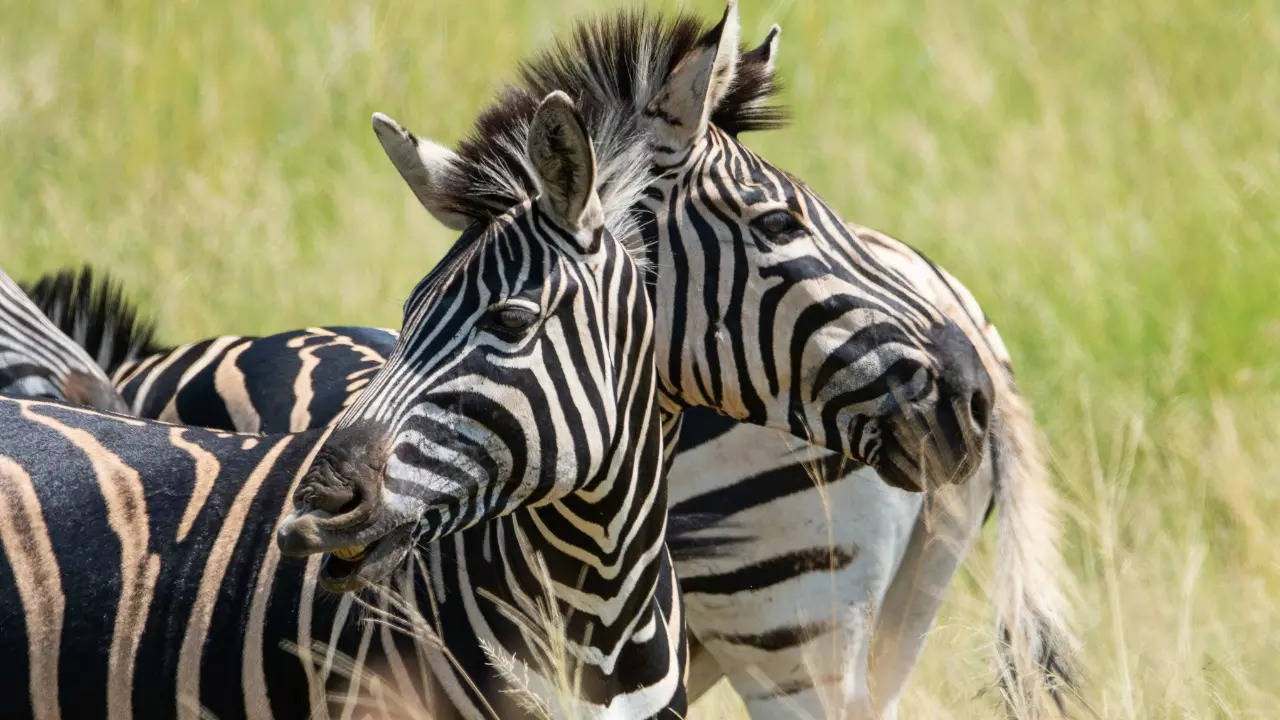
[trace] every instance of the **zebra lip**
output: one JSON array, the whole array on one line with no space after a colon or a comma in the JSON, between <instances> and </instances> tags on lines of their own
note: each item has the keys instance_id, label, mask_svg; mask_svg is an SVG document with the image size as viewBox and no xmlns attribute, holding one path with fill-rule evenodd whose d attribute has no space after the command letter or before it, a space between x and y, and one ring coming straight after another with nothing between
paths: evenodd
<instances>
[{"instance_id":1,"label":"zebra lip","mask_svg":"<svg viewBox=\"0 0 1280 720\"><path fill-rule=\"evenodd\" d=\"M325 553L319 572L319 584L328 591L338 593L356 591L371 583L378 583L395 568L407 552L412 542L413 522L396 528L386 535L363 546L338 547Z\"/></svg>"},{"instance_id":2,"label":"zebra lip","mask_svg":"<svg viewBox=\"0 0 1280 720\"><path fill-rule=\"evenodd\" d=\"M915 493L922 492L924 489L919 482L905 474L901 469L891 463L883 463L875 467L880 477L886 484L904 491Z\"/></svg>"},{"instance_id":3,"label":"zebra lip","mask_svg":"<svg viewBox=\"0 0 1280 720\"><path fill-rule=\"evenodd\" d=\"M882 441L876 461L873 466L882 480L890 486L909 492L922 492L925 488L922 482L923 476L917 468L914 473L907 468L916 468L916 464L893 439L885 437Z\"/></svg>"}]
</instances>

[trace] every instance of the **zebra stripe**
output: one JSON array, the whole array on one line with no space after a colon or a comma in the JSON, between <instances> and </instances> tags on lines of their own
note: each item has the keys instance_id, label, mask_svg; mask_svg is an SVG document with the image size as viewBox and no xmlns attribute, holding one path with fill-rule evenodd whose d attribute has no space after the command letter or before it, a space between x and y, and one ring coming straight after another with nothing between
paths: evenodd
<instances>
[{"instance_id":1,"label":"zebra stripe","mask_svg":"<svg viewBox=\"0 0 1280 720\"><path fill-rule=\"evenodd\" d=\"M178 423L264 433L294 432L327 424L355 399L372 373L382 366L397 340L395 331L368 328L318 327L261 337L225 336L183 346L121 364L113 374L115 384L135 414Z\"/></svg>"},{"instance_id":2,"label":"zebra stripe","mask_svg":"<svg viewBox=\"0 0 1280 720\"><path fill-rule=\"evenodd\" d=\"M23 406L22 413L25 418L48 427L65 438L90 459L92 475L98 479L100 494L106 505L106 522L116 536L121 547L119 566L121 572L119 597L110 647L107 674L107 714L109 718L127 718L133 715L131 687L135 658L143 627L146 622L159 569L159 557L149 551L150 539L143 488L137 471L124 462L87 431L61 423L57 419L30 412L30 407Z\"/></svg>"},{"instance_id":3,"label":"zebra stripe","mask_svg":"<svg viewBox=\"0 0 1280 720\"><path fill-rule=\"evenodd\" d=\"M239 489L229 506L204 565L193 605L190 609L180 648L177 669L177 697L200 697L200 650L208 636L217 595L222 589L236 539L241 535L251 505L282 453L295 438L286 436L273 443ZM192 717L196 715L194 707L179 707L180 716ZM304 594L301 606L303 613L311 606ZM320 706L313 699L312 706Z\"/></svg>"},{"instance_id":4,"label":"zebra stripe","mask_svg":"<svg viewBox=\"0 0 1280 720\"><path fill-rule=\"evenodd\" d=\"M65 600L58 565L31 477L11 458L0 454L0 477L8 478L10 482L0 483L0 540L13 575L26 621L27 648L33 716L39 720L54 720L60 716L58 688L59 653L65 607Z\"/></svg>"},{"instance_id":5,"label":"zebra stripe","mask_svg":"<svg viewBox=\"0 0 1280 720\"><path fill-rule=\"evenodd\" d=\"M11 581L0 576L0 616L6 617L3 645L13 647L25 634L31 644L31 679L7 678L3 681L14 713L23 714L21 698L28 697L33 715L54 703L70 716L173 716L184 708L219 707L219 717L245 716L227 705L229 685L204 690L204 697L187 693L191 663L202 673L220 672L228 658L202 629L183 630L200 594L194 581L217 549L212 542L232 507L246 476L256 467L272 470L253 498L255 533L244 532L221 553L236 548L237 565L252 574L258 552L272 546L271 530L293 478L304 466L305 454L294 452L271 463L261 463L268 444L246 451L237 437L196 430L181 430L183 444L169 442L173 427L133 421L60 406L4 399L0 406L0 425L6 428L0 478L6 497L22 491L43 510L44 528L3 535L4 548L16 572L25 564L12 560L16 547L46 547L27 562L52 577L61 577L60 604L41 598L38 610L24 598L15 606ZM220 471L189 533L179 542L177 529L192 501L193 485L177 481L185 462L194 476L193 445L218 458ZM227 640L238 636L242 623L236 595L240 580L227 577L217 593L202 595L231 622L216 624ZM301 580L298 565L274 579L285 584L276 613L288 614L298 595L287 587ZM290 663L289 656L274 649L268 664ZM60 607L61 629L49 622L50 609ZM38 653L61 647L59 656L42 662ZM283 667L280 694L287 695L289 672ZM173 640L186 634L190 639L180 654ZM317 438L296 443L314 446Z\"/></svg>"}]
</instances>

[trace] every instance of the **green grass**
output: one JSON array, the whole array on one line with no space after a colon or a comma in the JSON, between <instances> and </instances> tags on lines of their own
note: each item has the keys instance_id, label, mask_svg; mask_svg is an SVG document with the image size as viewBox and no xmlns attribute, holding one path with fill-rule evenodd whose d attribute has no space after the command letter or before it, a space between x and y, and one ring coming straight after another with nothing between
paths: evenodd
<instances>
[{"instance_id":1,"label":"green grass","mask_svg":"<svg viewBox=\"0 0 1280 720\"><path fill-rule=\"evenodd\" d=\"M922 248L968 284L999 324L1051 443L1056 479L1068 504L1067 555L1079 578L1079 629L1085 641L1090 702L1104 718L1271 717L1280 703L1280 555L1273 525L1280 516L1280 83L1280 7L1273 1L1149 0L1071 3L1018 1L849 3L829 1L744 3L744 31L754 40L775 20L783 26L781 70L797 120L790 128L748 139L768 156L807 180L849 219L887 231ZM372 110L386 111L427 136L453 142L516 60L595 3L417 2L129 3L0 2L0 210L0 262L18 278L85 260L113 271L158 315L166 340L229 332L263 332L316 323L397 324L399 303L451 237L428 220L384 158L367 125ZM958 581L906 699L904 717L989 716L991 699L973 697L987 679L989 536ZM719 10L716 2L698 2L708 18Z\"/></svg>"}]
</instances>

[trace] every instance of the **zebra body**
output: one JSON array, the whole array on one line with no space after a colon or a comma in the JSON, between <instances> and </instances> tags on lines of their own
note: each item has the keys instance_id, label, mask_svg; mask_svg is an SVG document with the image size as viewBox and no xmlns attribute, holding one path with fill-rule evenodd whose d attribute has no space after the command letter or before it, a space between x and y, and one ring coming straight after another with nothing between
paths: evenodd
<instances>
[{"instance_id":1,"label":"zebra body","mask_svg":"<svg viewBox=\"0 0 1280 720\"><path fill-rule=\"evenodd\" d=\"M300 662L268 639L288 638L309 649L312 630L328 641L336 604L319 601L304 562L281 557L272 540L291 487L316 448L321 432L259 438L132 420L59 405L0 398L0 425L5 431L0 452L0 536L6 562L0 565L0 616L4 633L6 714L12 717L197 717L202 707L220 717L306 717L305 707L324 690Z\"/></svg>"},{"instance_id":2,"label":"zebra body","mask_svg":"<svg viewBox=\"0 0 1280 720\"><path fill-rule=\"evenodd\" d=\"M113 381L134 415L176 423L249 432L276 433L296 431L327 425L347 407L392 352L398 335L392 330L355 327L319 327L281 333L265 337L221 336L130 361L111 369Z\"/></svg>"},{"instance_id":3,"label":"zebra body","mask_svg":"<svg viewBox=\"0 0 1280 720\"><path fill-rule=\"evenodd\" d=\"M128 418L47 402L0 397L0 548L0 644L10 667L0 684L6 693L5 716L41 718L337 718L380 707L402 717L449 717L431 682L428 654L440 651L380 622L357 622L363 616L380 617L397 612L386 597L334 598L317 585L319 559L301 560L280 553L274 531L290 510L292 493L318 451L327 430L268 436L233 434ZM427 598L426 585L406 577L406 596Z\"/></svg>"}]
</instances>

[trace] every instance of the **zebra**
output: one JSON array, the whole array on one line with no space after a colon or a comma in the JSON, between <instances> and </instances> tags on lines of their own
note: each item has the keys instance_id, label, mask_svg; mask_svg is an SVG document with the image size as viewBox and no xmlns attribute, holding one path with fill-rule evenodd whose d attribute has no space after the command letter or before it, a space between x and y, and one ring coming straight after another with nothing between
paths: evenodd
<instances>
[{"instance_id":1,"label":"zebra","mask_svg":"<svg viewBox=\"0 0 1280 720\"><path fill-rule=\"evenodd\" d=\"M528 121L524 157L539 190L494 220L515 229L504 242L456 246L408 299L400 342L384 367L336 425L295 495L296 510L279 526L278 539L286 554L324 554L320 581L339 593L384 581L423 543L430 543L428 584L451 589L433 604L437 631L456 657L432 663L453 705L479 708L488 688L476 681L493 661L481 649L496 645L525 660L517 671L545 696L555 696L555 674L527 660L545 654L520 618L538 617L541 601L563 609L565 638L590 715L619 717L680 716L683 712L682 618L674 573L663 543L666 507L662 445L653 344L653 319L642 275L622 245L607 240L602 221L605 205L595 191L596 162L587 130L565 93L553 92ZM609 337L606 347L591 347L576 339L585 334ZM531 245L525 237L557 236L550 248ZM455 346L474 336L476 348L460 354ZM636 161L602 155L600 164ZM583 270L565 262L561 255L577 259ZM626 187L614 174L613 192ZM540 562L547 582L539 589ZM453 257L475 257L462 266Z\"/></svg>"},{"instance_id":2,"label":"zebra","mask_svg":"<svg viewBox=\"0 0 1280 720\"><path fill-rule=\"evenodd\" d=\"M736 53L737 9L731 4L719 26L705 33L692 20L680 19L664 24L633 15L581 26L562 48L524 64L522 83L499 104L526 106L544 84L578 88L588 123L623 137L640 130L654 139L655 176L639 208L650 218L640 228L655 276L653 291L658 310L659 372L670 410L705 404L737 419L770 425L842 452L835 433L813 432L812 416L791 412L772 344L758 342L763 330L748 321L769 318L763 332L812 320L815 308L837 318L809 337L818 337L864 309L841 301L870 295L885 299L883 322L860 339L905 339L901 345L930 348L920 379L946 417L939 428L964 422L952 403L971 410L968 421L984 433L992 415L990 378L1004 370L989 352L977 352L986 340L964 317L939 311L944 298L895 265L905 263L867 234L846 226L809 190L739 144L737 133L776 126L782 117L769 103L779 31L775 27L757 49ZM475 183L451 169L459 157L474 157L485 142L467 141L456 154L414 135L387 117L378 117L374 126L394 164L429 211L456 228L505 207L512 192L501 184ZM809 622L761 628L759 636L791 652L828 633L835 623L812 617ZM1037 619L1030 627L1019 624L1007 642L1015 648L1045 640L1045 668L1059 662L1058 625ZM815 707L821 696L805 678L781 677L773 684L787 706ZM915 380L919 366L906 351L898 363L886 357L882 365L902 375L878 376L883 380ZM481 117L492 138L519 123L511 113L499 110ZM905 549L906 537L878 541L875 554L886 557L887 574ZM920 515L919 504L905 503L884 512L907 528ZM922 474L934 485L965 478L964 468L940 468ZM799 466L786 473L790 488L810 488L813 480ZM913 616L918 631L908 644L917 649L934 614ZM794 604L795 587L771 585L777 605ZM831 367L848 367L875 354L852 350ZM910 486L903 473L877 466L881 480ZM826 682L846 666L842 661L810 673ZM1018 602L1049 592L1049 586L1020 589ZM716 626L695 612L689 616L691 630ZM686 102L689 88L703 88L702 104ZM686 517L718 517L716 507L698 513L694 506ZM728 603L718 616L747 620ZM807 348L779 348L799 361ZM695 476L679 487L698 496ZM789 576L814 575L807 566L796 566ZM759 531L736 518L740 535ZM769 716L768 697L751 703ZM791 450L787 443L771 440L781 456ZM520 168L511 167L511 184L520 185ZM1032 547L1033 552L1051 552L1051 542ZM472 192L444 193L448 186L461 186ZM190 395L190 407L199 407L199 395ZM1021 502L1021 513L1040 511ZM743 664L728 656L725 668ZM927 318L924 329L910 321ZM965 453L974 466L980 455ZM816 291L830 287L832 298ZM858 337L852 331L834 337Z\"/></svg>"},{"instance_id":3,"label":"zebra","mask_svg":"<svg viewBox=\"0 0 1280 720\"><path fill-rule=\"evenodd\" d=\"M61 333L53 323L8 275L0 270L0 394L36 397L68 401L109 411L126 412L123 400L94 359L88 356L82 346Z\"/></svg>"},{"instance_id":4,"label":"zebra","mask_svg":"<svg viewBox=\"0 0 1280 720\"><path fill-rule=\"evenodd\" d=\"M60 716L309 717L333 701L344 718L361 702L383 702L382 686L393 686L403 706L437 716L515 717L559 689L563 703L582 716L677 717L684 713L684 623L676 581L665 545L665 488L651 309L638 264L610 230L627 226L629 214L603 210L640 185L614 184L597 194L590 137L567 95L551 93L528 123L528 165L541 191L488 223L474 223L406 301L404 339L374 379L368 396L394 407L415 406L404 432L415 440L387 466L393 479L400 459L423 460L437 491L409 503L386 493L378 511L413 509L420 517L405 528L430 547L408 562L383 563L393 545L385 539L361 555L339 550L324 561L295 559L333 511L370 500L366 490L328 482L335 472L348 479L367 457L349 444L369 427L364 405L351 407L352 424L277 436L239 435L158 423L31 399L0 398L0 539L7 562L0 569L0 626L7 657L27 657L0 680L14 713L43 718ZM489 598L514 614L502 628L496 615L468 631L457 624L438 625L442 648L348 622L357 609L349 594L336 603L315 589L351 590L350 579L379 566L390 591L376 592L384 620L406 607L426 618ZM564 614L563 640L576 678L568 688L540 680L541 645L523 612L539 606L539 578L510 575L530 568L531 558L542 558L552 606ZM451 706L425 674L456 662L474 696ZM577 434L564 421L567 397L579 398L596 422ZM492 561L488 577L450 578L463 553ZM407 366L422 370L428 350L436 372L401 386ZM349 683L331 683L338 651L345 654ZM293 662L273 640L296 639ZM385 682L366 683L364 669L377 665ZM513 687L526 693L513 700L500 691ZM574 585L560 574L576 565ZM460 499L438 491L463 489Z\"/></svg>"}]
</instances>

